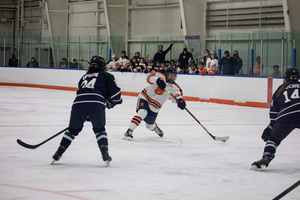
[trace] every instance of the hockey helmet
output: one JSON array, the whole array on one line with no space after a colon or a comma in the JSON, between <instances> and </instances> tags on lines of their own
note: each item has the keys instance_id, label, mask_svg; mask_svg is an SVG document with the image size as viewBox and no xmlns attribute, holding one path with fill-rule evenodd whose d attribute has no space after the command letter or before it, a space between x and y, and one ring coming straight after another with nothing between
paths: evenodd
<instances>
[{"instance_id":1,"label":"hockey helmet","mask_svg":"<svg viewBox=\"0 0 300 200\"><path fill-rule=\"evenodd\" d=\"M96 55L92 57L90 63L89 62L90 66L97 67L101 70L105 70L104 69L106 65L105 59L100 55Z\"/></svg>"},{"instance_id":2,"label":"hockey helmet","mask_svg":"<svg viewBox=\"0 0 300 200\"><path fill-rule=\"evenodd\" d=\"M174 83L176 81L177 75L177 71L175 67L171 66L170 66L166 68L165 73L166 78L166 82L170 83ZM174 76L170 76L170 74L172 75Z\"/></svg>"},{"instance_id":3,"label":"hockey helmet","mask_svg":"<svg viewBox=\"0 0 300 200\"><path fill-rule=\"evenodd\" d=\"M285 80L287 81L291 80L292 81L298 81L299 77L300 77L299 75L299 71L298 69L294 67L291 67L287 69L285 75Z\"/></svg>"}]
</instances>

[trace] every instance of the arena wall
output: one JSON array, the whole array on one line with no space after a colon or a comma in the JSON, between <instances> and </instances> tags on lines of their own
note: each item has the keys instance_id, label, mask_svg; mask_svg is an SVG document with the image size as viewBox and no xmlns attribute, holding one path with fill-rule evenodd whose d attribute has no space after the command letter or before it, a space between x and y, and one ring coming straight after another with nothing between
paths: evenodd
<instances>
[{"instance_id":1,"label":"arena wall","mask_svg":"<svg viewBox=\"0 0 300 200\"><path fill-rule=\"evenodd\" d=\"M243 106L260 107L267 107L269 106L272 94L283 81L282 78L252 77L230 76L204 76L184 74L179 74L176 81L180 86L182 88L185 99L189 101L194 101L209 102ZM5 67L0 67L0 85L20 86L44 88L77 91L77 84L81 76L85 74L86 70L57 69L39 68ZM146 80L147 74L127 72L123 73L119 72L109 72L114 75L118 85L122 90L123 95L137 96L142 89L147 85Z\"/></svg>"}]
</instances>

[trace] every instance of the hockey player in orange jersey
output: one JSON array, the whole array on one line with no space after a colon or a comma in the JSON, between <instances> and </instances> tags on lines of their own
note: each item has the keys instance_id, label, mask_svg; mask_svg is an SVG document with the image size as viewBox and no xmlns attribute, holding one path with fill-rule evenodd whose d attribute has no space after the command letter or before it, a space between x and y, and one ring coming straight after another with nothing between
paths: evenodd
<instances>
[{"instance_id":1,"label":"hockey player in orange jersey","mask_svg":"<svg viewBox=\"0 0 300 200\"><path fill-rule=\"evenodd\" d=\"M218 74L218 57L216 56L216 52L214 51L212 51L210 57L207 57L206 64L204 68L200 71L200 75L211 74L209 75Z\"/></svg>"},{"instance_id":2,"label":"hockey player in orange jersey","mask_svg":"<svg viewBox=\"0 0 300 200\"><path fill-rule=\"evenodd\" d=\"M152 71L150 73L147 77L147 82L149 85L143 89L139 96L137 103L136 114L132 119L130 123L129 127L124 136L124 139L132 139L133 137L132 133L139 125L144 119L147 129L154 131L161 137L163 137L163 131L157 126L156 119L159 112L162 106L165 102L170 96L170 94L164 90L166 89L176 96L177 102L171 97L173 103L177 103L178 107L183 110L186 105L185 101L182 96L182 90L175 82L177 75L176 69L171 66L166 69L165 73L158 72Z\"/></svg>"}]
</instances>

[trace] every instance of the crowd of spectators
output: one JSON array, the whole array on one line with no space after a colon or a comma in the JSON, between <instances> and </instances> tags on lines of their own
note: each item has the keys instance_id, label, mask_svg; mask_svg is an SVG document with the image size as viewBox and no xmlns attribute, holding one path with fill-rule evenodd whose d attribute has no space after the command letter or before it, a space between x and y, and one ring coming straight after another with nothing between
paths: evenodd
<instances>
[{"instance_id":1,"label":"crowd of spectators","mask_svg":"<svg viewBox=\"0 0 300 200\"><path fill-rule=\"evenodd\" d=\"M166 54L172 49L174 41L173 40L166 50L163 49L163 45L158 45L158 50L153 57L154 58L149 60L149 57L141 57L140 52L136 52L134 56L130 60L124 51L122 50L120 58L117 58L115 54L112 55L111 59L107 64L106 68L108 71L113 70L124 72L142 72L147 73L153 70L156 71L160 71L164 72L168 66L174 66L178 73L206 75L207 74L213 75L214 74L218 74L218 70L221 70L219 74L223 74L230 75L239 74L242 67L243 63L242 59L241 59L237 50L235 50L231 58L229 51L225 51L223 56L219 61L216 51L211 51L211 52L207 49L205 49L203 59L197 62L196 62L193 57L192 53L188 51L187 45L183 45L182 50L177 60L173 59L166 61L165 58Z\"/></svg>"},{"instance_id":2,"label":"crowd of spectators","mask_svg":"<svg viewBox=\"0 0 300 200\"><path fill-rule=\"evenodd\" d=\"M174 41L172 40L166 51L161 43L158 47L158 51L154 54L153 59L149 59L149 56L141 57L140 52L135 52L135 55L131 59L126 55L126 51L121 51L121 55L118 59L115 54L112 55L106 66L106 70L108 71L112 70L124 72L140 72L149 73L151 70L164 72L168 66L175 66L177 73L207 75L206 74L212 75L217 74L232 75L236 75L240 74L243 65L243 61L237 50L234 50L232 57L227 49L219 60L216 51L212 50L211 52L207 49L204 50L204 55L201 60L195 61L192 53L188 51L188 47L184 44L182 48L182 51L179 55L177 60L173 59L169 61L165 60L165 56L173 48ZM79 61L84 61L75 59L71 62L66 58L62 58L59 64L59 68L66 68L83 69L83 67ZM261 56L255 56L255 64L253 70L253 76L261 76L264 66L261 62ZM13 53L8 63L9 66L19 66L19 62L14 53ZM26 67L39 67L39 64L34 56L27 64ZM280 77L281 73L278 65L274 65L272 76L275 77ZM248 74L251 74L250 68Z\"/></svg>"}]
</instances>

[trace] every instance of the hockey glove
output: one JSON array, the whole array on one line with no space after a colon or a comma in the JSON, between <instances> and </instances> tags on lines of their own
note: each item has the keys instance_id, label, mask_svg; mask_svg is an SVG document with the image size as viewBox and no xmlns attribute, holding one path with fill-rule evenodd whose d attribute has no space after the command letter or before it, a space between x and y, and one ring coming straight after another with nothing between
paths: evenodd
<instances>
[{"instance_id":1,"label":"hockey glove","mask_svg":"<svg viewBox=\"0 0 300 200\"><path fill-rule=\"evenodd\" d=\"M178 106L181 110L185 109L186 105L185 100L184 102L183 98L181 98L177 100L177 104Z\"/></svg>"},{"instance_id":2,"label":"hockey glove","mask_svg":"<svg viewBox=\"0 0 300 200\"><path fill-rule=\"evenodd\" d=\"M106 106L108 109L112 109L116 104L111 102L108 100L106 102Z\"/></svg>"},{"instance_id":3,"label":"hockey glove","mask_svg":"<svg viewBox=\"0 0 300 200\"><path fill-rule=\"evenodd\" d=\"M159 88L163 90L164 88L165 90L166 85L165 81L161 78L158 78L156 82Z\"/></svg>"},{"instance_id":4,"label":"hockey glove","mask_svg":"<svg viewBox=\"0 0 300 200\"><path fill-rule=\"evenodd\" d=\"M267 142L267 141L271 134L272 128L270 125L268 126L267 126L263 132L262 136L261 137L263 141Z\"/></svg>"}]
</instances>

